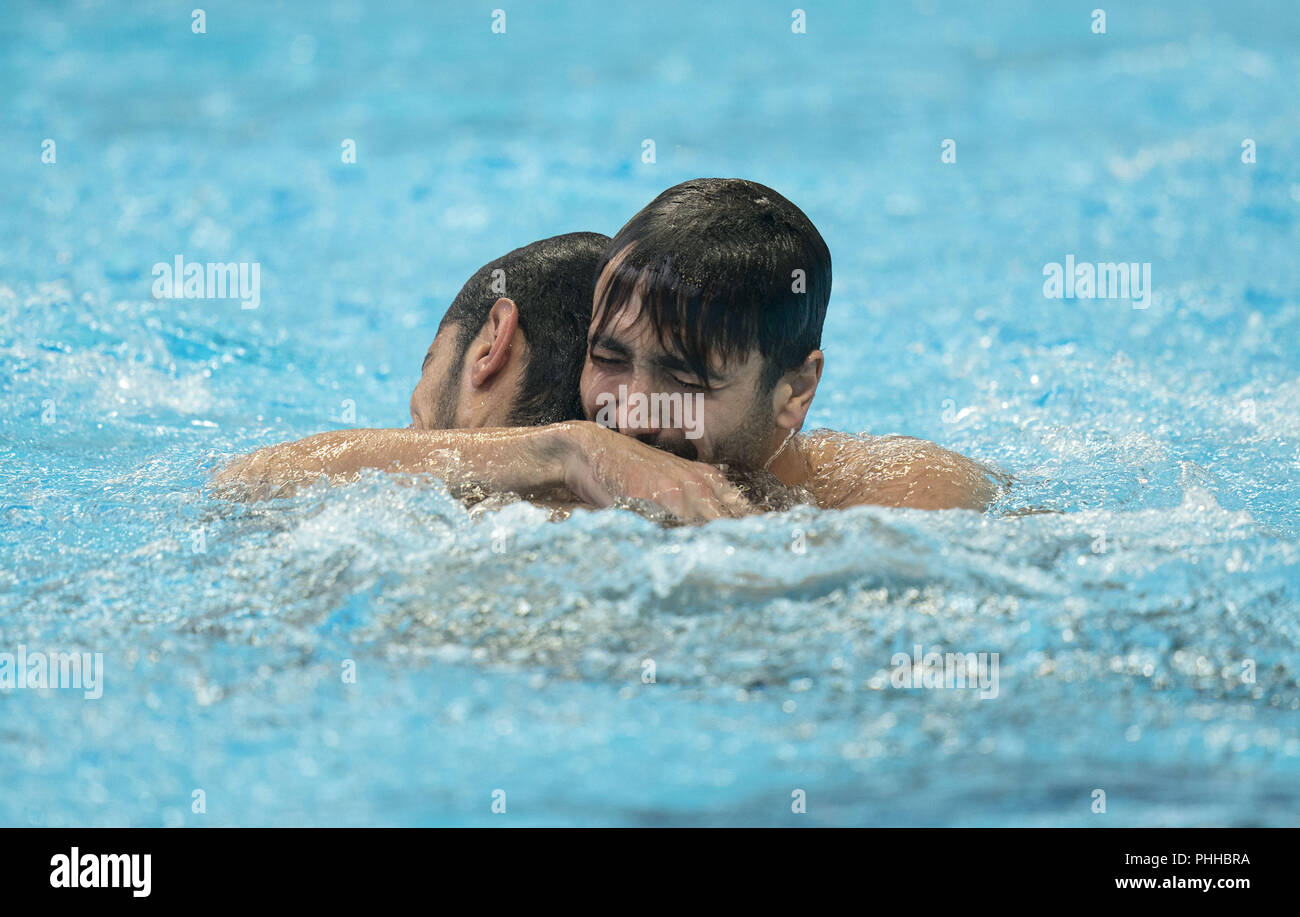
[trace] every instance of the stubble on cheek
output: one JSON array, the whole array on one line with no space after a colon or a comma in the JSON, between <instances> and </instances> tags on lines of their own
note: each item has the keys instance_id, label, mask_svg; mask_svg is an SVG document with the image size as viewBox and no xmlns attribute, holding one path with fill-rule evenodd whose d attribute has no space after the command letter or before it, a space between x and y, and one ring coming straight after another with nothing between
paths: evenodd
<instances>
[{"instance_id":1,"label":"stubble on cheek","mask_svg":"<svg viewBox=\"0 0 1300 917\"><path fill-rule=\"evenodd\" d=\"M460 367L452 366L441 381L438 391L438 395L434 406L433 429L454 429L457 424L457 415L459 389L457 384L460 376Z\"/></svg>"},{"instance_id":2,"label":"stubble on cheek","mask_svg":"<svg viewBox=\"0 0 1300 917\"><path fill-rule=\"evenodd\" d=\"M772 424L765 397L758 397L752 404L743 424L718 447L709 461L713 464L725 465L742 470L757 470L761 468L764 458L762 453L771 432Z\"/></svg>"}]
</instances>

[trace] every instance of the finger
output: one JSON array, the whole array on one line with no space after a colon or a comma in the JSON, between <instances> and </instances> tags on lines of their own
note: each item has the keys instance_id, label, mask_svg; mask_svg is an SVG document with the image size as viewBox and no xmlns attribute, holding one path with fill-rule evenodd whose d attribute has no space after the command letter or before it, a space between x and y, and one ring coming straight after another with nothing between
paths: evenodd
<instances>
[{"instance_id":1,"label":"finger","mask_svg":"<svg viewBox=\"0 0 1300 917\"><path fill-rule=\"evenodd\" d=\"M580 487L581 493L575 494L582 501L601 508L608 507L614 503L616 498L615 494L598 480L592 478L582 481Z\"/></svg>"},{"instance_id":2,"label":"finger","mask_svg":"<svg viewBox=\"0 0 1300 917\"><path fill-rule=\"evenodd\" d=\"M687 522L696 520L696 515L689 500L679 491L673 491L664 501L656 501L677 518Z\"/></svg>"},{"instance_id":3,"label":"finger","mask_svg":"<svg viewBox=\"0 0 1300 917\"><path fill-rule=\"evenodd\" d=\"M711 521L729 515L723 506L710 497L706 497L698 502L696 512L698 518L702 521Z\"/></svg>"},{"instance_id":4,"label":"finger","mask_svg":"<svg viewBox=\"0 0 1300 917\"><path fill-rule=\"evenodd\" d=\"M708 491L719 507L719 512L724 515L733 516L746 515L750 510L750 504L739 489L724 479L710 477L706 482Z\"/></svg>"},{"instance_id":5,"label":"finger","mask_svg":"<svg viewBox=\"0 0 1300 917\"><path fill-rule=\"evenodd\" d=\"M727 510L714 494L708 482L691 481L689 485L690 491L690 505L693 519L697 521L709 521L728 515Z\"/></svg>"}]
</instances>

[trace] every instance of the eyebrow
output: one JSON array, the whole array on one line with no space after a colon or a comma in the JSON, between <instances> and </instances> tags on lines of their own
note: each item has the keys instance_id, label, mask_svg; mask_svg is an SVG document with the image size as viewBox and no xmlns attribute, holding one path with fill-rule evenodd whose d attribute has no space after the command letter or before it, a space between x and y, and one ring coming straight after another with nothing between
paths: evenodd
<instances>
[{"instance_id":1,"label":"eyebrow","mask_svg":"<svg viewBox=\"0 0 1300 917\"><path fill-rule=\"evenodd\" d=\"M668 354L664 354L655 358L654 364L664 369L678 372L682 372L692 376L696 375L695 371L686 362L679 358Z\"/></svg>"},{"instance_id":2,"label":"eyebrow","mask_svg":"<svg viewBox=\"0 0 1300 917\"><path fill-rule=\"evenodd\" d=\"M696 372L685 360L671 354L665 353L657 356L653 361L654 365L665 370L684 373L691 376L696 376ZM631 356L631 349L608 334L601 334L591 340L589 351L599 348L610 351L622 357L627 358ZM725 381L725 375L718 373L709 373L700 381L713 387L712 383Z\"/></svg>"},{"instance_id":3,"label":"eyebrow","mask_svg":"<svg viewBox=\"0 0 1300 917\"><path fill-rule=\"evenodd\" d=\"M612 337L606 334L602 334L593 338L589 344L589 352L598 348L615 352L621 356L627 357L631 355L631 351L628 347Z\"/></svg>"},{"instance_id":4,"label":"eyebrow","mask_svg":"<svg viewBox=\"0 0 1300 917\"><path fill-rule=\"evenodd\" d=\"M421 373L423 373L432 357L433 346L431 345L426 354L423 360L421 368Z\"/></svg>"}]
</instances>

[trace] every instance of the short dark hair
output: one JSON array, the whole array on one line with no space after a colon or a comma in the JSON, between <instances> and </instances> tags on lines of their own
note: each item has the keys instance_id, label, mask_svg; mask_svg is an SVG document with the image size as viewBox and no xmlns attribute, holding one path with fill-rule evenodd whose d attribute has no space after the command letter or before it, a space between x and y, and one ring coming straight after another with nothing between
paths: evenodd
<instances>
[{"instance_id":1,"label":"short dark hair","mask_svg":"<svg viewBox=\"0 0 1300 917\"><path fill-rule=\"evenodd\" d=\"M820 343L831 284L831 253L814 225L798 207L772 189L748 180L704 178L684 182L661 193L616 233L598 267L602 274L615 257L623 255L609 279L598 287L593 338L639 291L643 317L648 318L662 346L680 356L707 387L711 357L726 363L757 348L765 360L761 386L769 391L783 373L798 367Z\"/></svg>"},{"instance_id":2,"label":"short dark hair","mask_svg":"<svg viewBox=\"0 0 1300 917\"><path fill-rule=\"evenodd\" d=\"M439 327L458 326L452 365L457 377L470 344L486 321L494 303L501 297L511 298L517 306L519 328L527 341L529 356L509 423L515 426L534 426L582 417L579 386L598 265L609 238L599 233L576 232L543 239L514 250L480 268L461 289L446 312Z\"/></svg>"}]
</instances>

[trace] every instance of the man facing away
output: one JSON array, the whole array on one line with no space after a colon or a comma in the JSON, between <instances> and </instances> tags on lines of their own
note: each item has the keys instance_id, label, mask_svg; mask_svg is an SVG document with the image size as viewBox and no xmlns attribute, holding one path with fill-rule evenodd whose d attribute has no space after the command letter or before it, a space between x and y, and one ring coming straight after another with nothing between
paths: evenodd
<instances>
[{"instance_id":1,"label":"man facing away","mask_svg":"<svg viewBox=\"0 0 1300 917\"><path fill-rule=\"evenodd\" d=\"M543 239L514 250L478 269L455 297L443 317L422 365L421 377L412 394L409 407L413 430L438 430L496 427L533 427L581 417L578 388L595 275L609 238L599 233L576 232Z\"/></svg>"},{"instance_id":2,"label":"man facing away","mask_svg":"<svg viewBox=\"0 0 1300 917\"><path fill-rule=\"evenodd\" d=\"M823 509L869 504L928 509L983 509L997 494L996 474L970 459L908 436L855 436L825 430L799 436L825 367L820 338L832 281L829 251L817 230L799 208L770 188L740 179L697 179L669 188L629 221L606 247L599 262L581 375L582 421L477 430L339 431L261 451L224 471L220 481L301 481L321 476L347 479L366 467L439 476L453 485L472 481L537 499L571 499L597 507L623 497L650 499L682 519L706 519L752 511L722 471L768 471L786 485L804 488ZM631 403L672 403L674 395L699 407L688 428L683 417L650 416ZM462 370L462 381L474 381L477 366L492 366L491 347L481 328Z\"/></svg>"}]
</instances>

